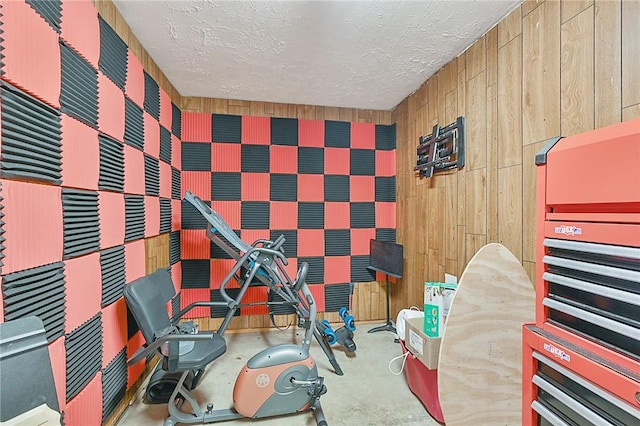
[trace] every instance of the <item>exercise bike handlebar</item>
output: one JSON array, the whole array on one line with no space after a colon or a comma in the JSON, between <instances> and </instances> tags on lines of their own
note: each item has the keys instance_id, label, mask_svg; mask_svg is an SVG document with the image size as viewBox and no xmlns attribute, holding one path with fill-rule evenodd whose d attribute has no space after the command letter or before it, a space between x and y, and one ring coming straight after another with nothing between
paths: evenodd
<instances>
[{"instance_id":1,"label":"exercise bike handlebar","mask_svg":"<svg viewBox=\"0 0 640 426\"><path fill-rule=\"evenodd\" d=\"M144 358L151 352L157 350L163 343L170 341L187 341L206 340L210 340L213 338L213 334L170 334L161 337L155 340L150 344L142 347L137 350L132 357L127 360L127 365L131 366L136 364Z\"/></svg>"}]
</instances>

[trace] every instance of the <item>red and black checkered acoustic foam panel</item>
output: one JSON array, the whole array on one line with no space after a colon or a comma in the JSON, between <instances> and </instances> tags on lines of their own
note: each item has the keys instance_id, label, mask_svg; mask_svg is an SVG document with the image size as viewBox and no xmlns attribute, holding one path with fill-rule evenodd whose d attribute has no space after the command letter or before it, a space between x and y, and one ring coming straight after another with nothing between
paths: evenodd
<instances>
[{"instance_id":1,"label":"red and black checkered acoustic foam panel","mask_svg":"<svg viewBox=\"0 0 640 426\"><path fill-rule=\"evenodd\" d=\"M110 25L100 16L91 0L17 0L1 2L0 75L1 121L0 158L0 320L7 321L35 314L44 321L58 397L66 425L99 424L111 415L126 391L142 373L144 362L127 368L126 361L143 343L134 320L128 316L123 294L124 286L145 274L145 238L170 232L171 266L178 285L180 281L180 226L182 114L164 90L160 88Z\"/></svg>"},{"instance_id":2,"label":"red and black checkered acoustic foam panel","mask_svg":"<svg viewBox=\"0 0 640 426\"><path fill-rule=\"evenodd\" d=\"M368 268L369 240L373 238L395 241L395 155L396 143L395 126L375 124L195 113L184 112L183 116L182 169L182 194L189 190L218 211L240 237L249 243L261 238L273 239L282 234L286 237L285 252L290 261L289 274L295 275L295 266L302 261L309 263L308 281L316 295L322 295L322 310L335 311L349 303L350 283L375 280ZM199 212L188 203L182 203L182 288L188 292L209 288L214 299L219 297L216 290L233 264L228 255L214 245L207 251L206 221ZM212 311L212 316L222 316L222 312Z\"/></svg>"}]
</instances>

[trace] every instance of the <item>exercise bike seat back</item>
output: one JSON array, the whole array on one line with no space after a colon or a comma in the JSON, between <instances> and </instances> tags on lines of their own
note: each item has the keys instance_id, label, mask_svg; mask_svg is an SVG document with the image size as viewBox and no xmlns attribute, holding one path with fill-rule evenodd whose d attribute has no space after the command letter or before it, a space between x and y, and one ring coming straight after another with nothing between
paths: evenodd
<instances>
[{"instance_id":1,"label":"exercise bike seat back","mask_svg":"<svg viewBox=\"0 0 640 426\"><path fill-rule=\"evenodd\" d=\"M126 302L146 341L146 346L131 358L130 363L137 362L154 347L163 358L162 369L171 372L180 372L190 370L202 370L210 363L226 352L226 343L224 337L212 332L186 332L177 324L178 318L172 320L168 315L167 304L176 295L174 286L169 273L163 269L158 269L155 273L136 280L125 287L124 295Z\"/></svg>"}]
</instances>

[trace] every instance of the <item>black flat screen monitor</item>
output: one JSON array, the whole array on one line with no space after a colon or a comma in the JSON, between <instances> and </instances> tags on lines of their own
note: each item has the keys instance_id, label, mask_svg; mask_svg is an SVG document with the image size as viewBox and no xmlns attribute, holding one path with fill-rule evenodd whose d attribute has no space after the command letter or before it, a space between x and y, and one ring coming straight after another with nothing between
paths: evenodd
<instances>
[{"instance_id":1,"label":"black flat screen monitor","mask_svg":"<svg viewBox=\"0 0 640 426\"><path fill-rule=\"evenodd\" d=\"M403 274L403 246L396 243L371 239L370 242L370 261L369 269L389 275L396 278L401 278Z\"/></svg>"}]
</instances>

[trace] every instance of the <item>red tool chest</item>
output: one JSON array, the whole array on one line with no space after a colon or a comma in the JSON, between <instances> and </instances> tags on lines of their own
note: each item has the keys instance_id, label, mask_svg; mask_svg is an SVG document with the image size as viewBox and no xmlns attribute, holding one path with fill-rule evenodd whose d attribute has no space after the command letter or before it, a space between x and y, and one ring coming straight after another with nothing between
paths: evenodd
<instances>
[{"instance_id":1,"label":"red tool chest","mask_svg":"<svg viewBox=\"0 0 640 426\"><path fill-rule=\"evenodd\" d=\"M537 155L536 278L536 322L523 328L523 425L640 425L640 118L574 136L550 140Z\"/></svg>"}]
</instances>

